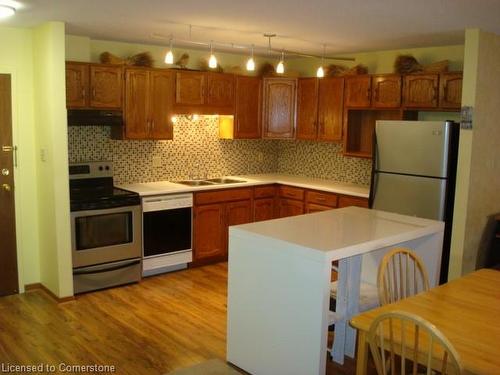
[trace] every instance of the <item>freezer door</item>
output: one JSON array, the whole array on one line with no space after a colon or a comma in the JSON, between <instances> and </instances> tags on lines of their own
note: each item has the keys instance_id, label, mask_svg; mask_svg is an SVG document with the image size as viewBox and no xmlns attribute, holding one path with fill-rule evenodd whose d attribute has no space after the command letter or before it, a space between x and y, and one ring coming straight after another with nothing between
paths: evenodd
<instances>
[{"instance_id":1,"label":"freezer door","mask_svg":"<svg viewBox=\"0 0 500 375\"><path fill-rule=\"evenodd\" d=\"M453 122L431 121L376 121L376 156L375 167L378 171L437 177L447 177L449 139Z\"/></svg>"},{"instance_id":2,"label":"freezer door","mask_svg":"<svg viewBox=\"0 0 500 375\"><path fill-rule=\"evenodd\" d=\"M375 173L374 177L372 195L373 193L373 208L386 211L429 219L440 220L444 220L445 202L447 179L442 179L403 175L382 173Z\"/></svg>"}]
</instances>

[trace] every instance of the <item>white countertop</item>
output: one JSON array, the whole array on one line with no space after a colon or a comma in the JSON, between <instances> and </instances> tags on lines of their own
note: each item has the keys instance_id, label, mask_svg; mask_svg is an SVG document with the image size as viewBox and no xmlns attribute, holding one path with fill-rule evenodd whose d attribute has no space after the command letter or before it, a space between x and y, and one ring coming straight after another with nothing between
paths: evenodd
<instances>
[{"instance_id":1,"label":"white countertop","mask_svg":"<svg viewBox=\"0 0 500 375\"><path fill-rule=\"evenodd\" d=\"M246 181L241 183L223 184L209 185L192 187L168 181L163 181L144 183L126 184L116 185L120 188L136 192L141 196L147 196L200 191L254 186L268 184L282 184L304 188L318 190L340 194L368 198L369 194L369 187L365 185L361 185L338 182L330 180L279 174L260 174L256 175L227 176L227 177Z\"/></svg>"},{"instance_id":2,"label":"white countertop","mask_svg":"<svg viewBox=\"0 0 500 375\"><path fill-rule=\"evenodd\" d=\"M276 240L282 244L286 243L289 250L297 255L305 255L321 261L331 261L367 252L393 244L412 240L427 235L444 231L444 226L443 222L356 207L348 207L339 209L241 225L230 227L230 235L252 237L261 239Z\"/></svg>"}]
</instances>

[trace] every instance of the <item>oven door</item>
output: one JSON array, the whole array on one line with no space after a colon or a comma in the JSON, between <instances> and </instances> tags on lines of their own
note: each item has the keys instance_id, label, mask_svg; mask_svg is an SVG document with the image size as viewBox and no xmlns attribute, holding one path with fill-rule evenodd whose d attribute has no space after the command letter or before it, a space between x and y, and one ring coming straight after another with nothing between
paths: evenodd
<instances>
[{"instance_id":1,"label":"oven door","mask_svg":"<svg viewBox=\"0 0 500 375\"><path fill-rule=\"evenodd\" d=\"M141 211L140 206L128 206L98 210L79 211L71 213L72 248L73 268L141 257L141 250L142 246L141 241Z\"/></svg>"}]
</instances>

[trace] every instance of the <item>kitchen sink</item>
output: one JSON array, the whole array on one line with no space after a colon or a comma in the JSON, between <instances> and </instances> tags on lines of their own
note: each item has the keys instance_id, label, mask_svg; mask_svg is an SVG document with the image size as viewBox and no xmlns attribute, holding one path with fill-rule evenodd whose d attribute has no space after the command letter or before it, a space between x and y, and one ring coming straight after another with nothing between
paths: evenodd
<instances>
[{"instance_id":1,"label":"kitchen sink","mask_svg":"<svg viewBox=\"0 0 500 375\"><path fill-rule=\"evenodd\" d=\"M175 181L175 183L181 184L189 186L200 186L213 185L216 183L212 182L203 180L185 180L181 181Z\"/></svg>"},{"instance_id":2,"label":"kitchen sink","mask_svg":"<svg viewBox=\"0 0 500 375\"><path fill-rule=\"evenodd\" d=\"M225 184L238 183L242 183L247 181L242 180L238 180L229 178L214 178L205 180L215 184Z\"/></svg>"}]
</instances>

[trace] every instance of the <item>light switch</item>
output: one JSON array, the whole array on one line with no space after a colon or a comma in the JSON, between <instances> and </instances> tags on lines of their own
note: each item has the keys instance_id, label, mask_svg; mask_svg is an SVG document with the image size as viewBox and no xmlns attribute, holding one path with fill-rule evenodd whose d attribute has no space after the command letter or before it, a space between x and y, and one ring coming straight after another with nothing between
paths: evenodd
<instances>
[{"instance_id":1,"label":"light switch","mask_svg":"<svg viewBox=\"0 0 500 375\"><path fill-rule=\"evenodd\" d=\"M41 148L40 151L40 158L42 162L46 162L47 158L47 150L43 148Z\"/></svg>"}]
</instances>

